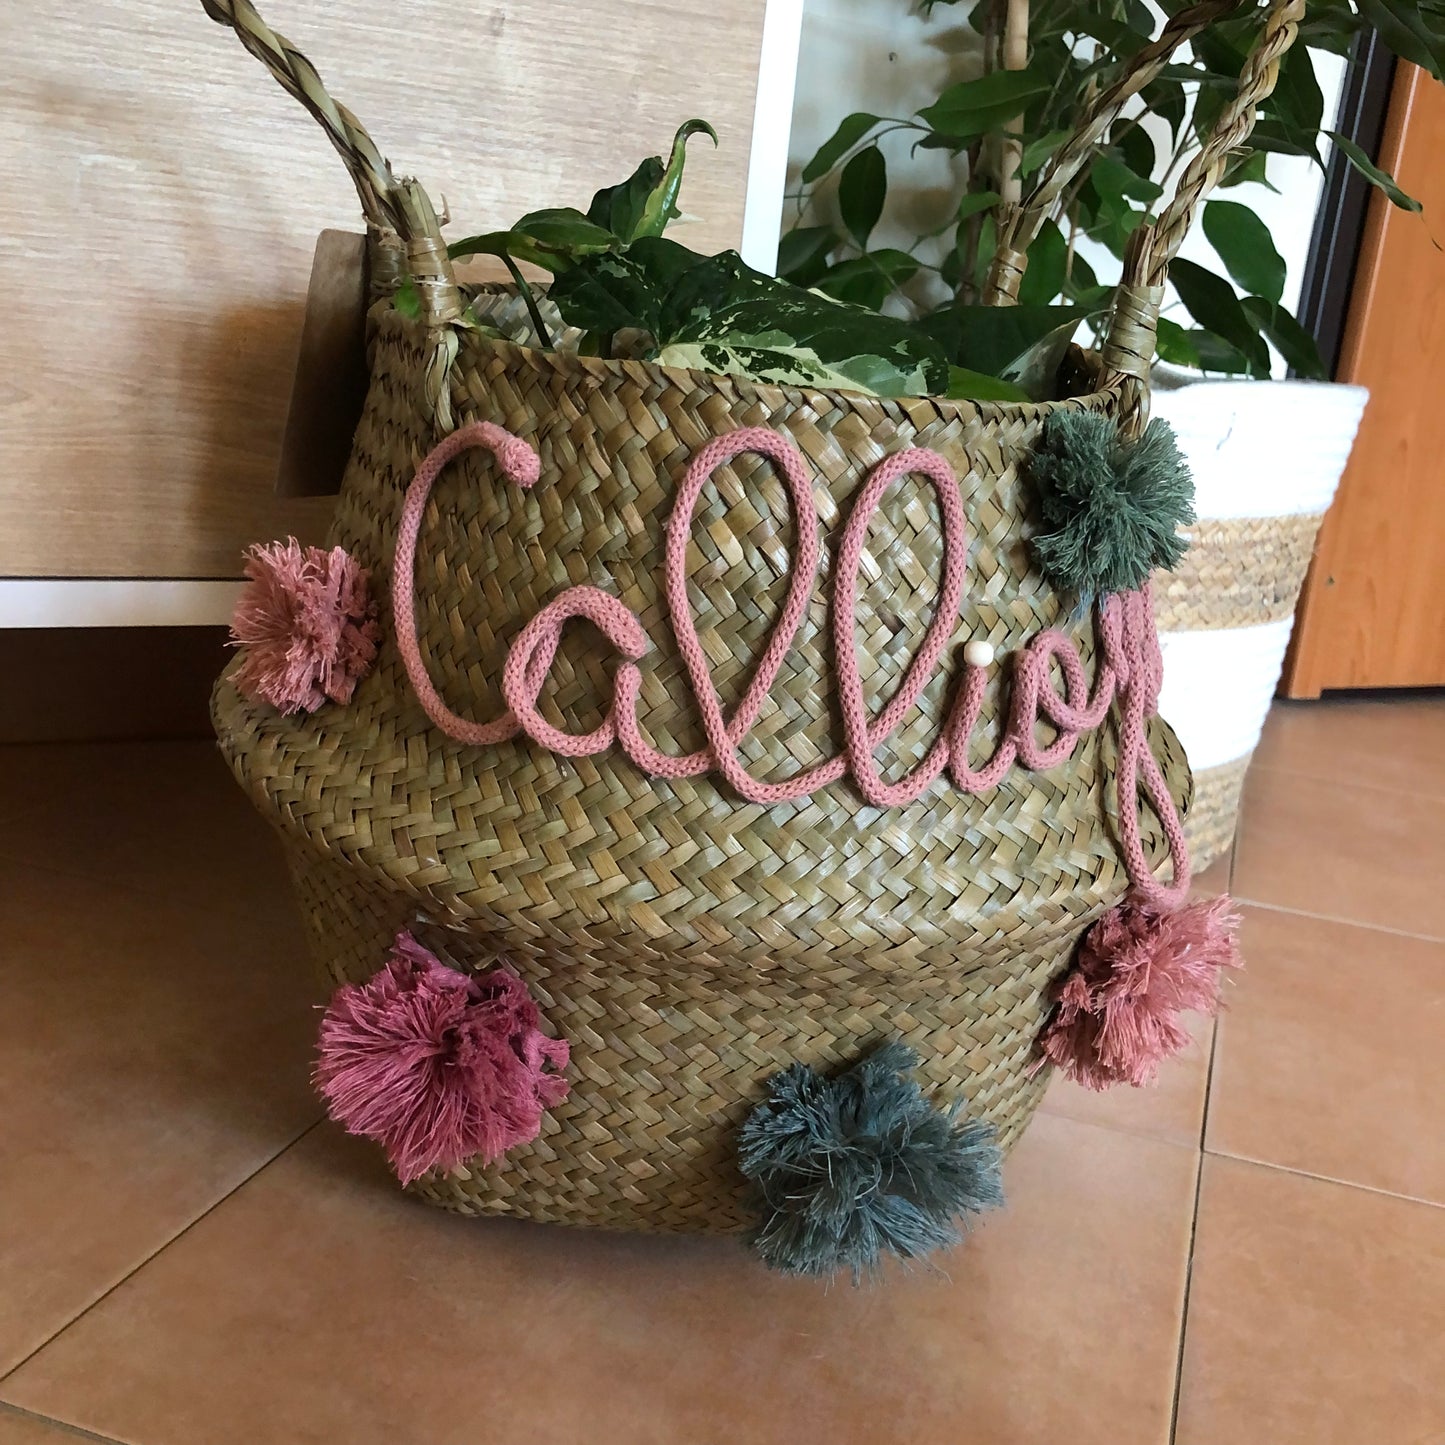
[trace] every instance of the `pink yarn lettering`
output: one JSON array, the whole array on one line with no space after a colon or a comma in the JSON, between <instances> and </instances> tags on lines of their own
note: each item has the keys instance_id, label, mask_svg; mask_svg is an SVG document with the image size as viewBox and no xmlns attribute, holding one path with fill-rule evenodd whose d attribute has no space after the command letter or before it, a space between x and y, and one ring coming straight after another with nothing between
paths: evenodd
<instances>
[{"instance_id":1,"label":"pink yarn lettering","mask_svg":"<svg viewBox=\"0 0 1445 1445\"><path fill-rule=\"evenodd\" d=\"M1176 907L1188 894L1190 868L1182 825L1146 736L1147 719L1156 712L1163 670L1149 589L1110 595L1095 605L1100 657L1091 689L1076 647L1058 630L1042 631L1016 653L1008 722L991 758L977 769L969 763L969 743L982 715L987 669L965 662L961 689L939 738L912 772L893 784L881 777L875 751L894 733L927 686L955 630L966 581L967 528L956 478L947 460L932 450L908 447L874 467L842 531L832 612L834 649L845 736L844 752L783 782L760 781L746 770L739 749L758 717L809 605L820 557L818 515L804 458L788 438L765 428L745 428L714 439L701 448L686 471L665 532L664 584L670 618L703 722L708 745L682 757L661 753L644 736L639 715L640 669L649 642L638 618L623 602L590 584L568 587L538 612L514 639L503 667L502 692L508 710L486 724L462 718L447 707L432 684L418 645L414 603L415 554L423 510L440 471L463 450L490 449L507 479L529 488L540 474L536 452L503 428L484 422L467 425L445 438L421 464L408 490L398 531L392 586L396 637L410 679L426 715L448 736L468 744L500 743L521 733L558 755L596 755L617 744L641 771L663 778L696 777L715 770L748 802L769 804L798 799L849 774L868 803L881 807L908 805L922 795L945 770L957 788L974 795L995 787L1016 764L1035 771L1055 767L1070 757L1080 737L1100 724L1118 699L1119 764L1116 782L1122 855L1138 901L1160 910ZM787 595L768 644L731 718L726 717L696 629L687 592L686 557L698 497L717 468L745 451L768 457L781 472L791 501L798 536ZM944 572L936 611L896 692L874 719L867 714L856 651L858 577L869 524L890 485L915 472L932 481L943 518ZM565 625L575 617L591 621L621 655L608 716L588 734L570 734L544 720L537 705ZM1140 801L1157 814L1170 849L1174 878L1168 883L1153 876L1140 838ZM1055 728L1053 741L1039 742L1040 720ZM1054 688L1054 663L1062 676L1062 689Z\"/></svg>"}]
</instances>

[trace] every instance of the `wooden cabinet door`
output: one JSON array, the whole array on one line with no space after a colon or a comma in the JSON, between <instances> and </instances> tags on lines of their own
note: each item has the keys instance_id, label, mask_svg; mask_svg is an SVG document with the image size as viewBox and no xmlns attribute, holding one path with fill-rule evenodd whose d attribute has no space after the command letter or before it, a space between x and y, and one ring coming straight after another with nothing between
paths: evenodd
<instances>
[{"instance_id":1,"label":"wooden cabinet door","mask_svg":"<svg viewBox=\"0 0 1445 1445\"><path fill-rule=\"evenodd\" d=\"M1326 518L1299 612L1283 691L1290 697L1315 697L1324 689L1445 685L1445 249L1445 88L1414 67L1401 64L1396 80L1381 158L1407 192L1424 202L1424 218L1391 206L1380 194L1372 199L1341 357L1340 379L1369 387L1371 397L1338 497Z\"/></svg>"},{"instance_id":2,"label":"wooden cabinet door","mask_svg":"<svg viewBox=\"0 0 1445 1445\"><path fill-rule=\"evenodd\" d=\"M195 0L93 0L83 5L6 0L0 7L0 305L0 577L234 578L244 545L289 532L316 539L333 505L328 498L277 498L274 483L316 234L325 226L360 230L357 197L320 128ZM678 123L696 114L715 124L721 144L691 147L679 239L701 251L736 246L741 238L766 0L700 5L670 0L257 0L265 18L313 60L332 94L352 108L402 174L416 174L454 216L450 236L495 228L538 206L586 205L595 187L622 180L642 158L667 146Z\"/></svg>"}]
</instances>

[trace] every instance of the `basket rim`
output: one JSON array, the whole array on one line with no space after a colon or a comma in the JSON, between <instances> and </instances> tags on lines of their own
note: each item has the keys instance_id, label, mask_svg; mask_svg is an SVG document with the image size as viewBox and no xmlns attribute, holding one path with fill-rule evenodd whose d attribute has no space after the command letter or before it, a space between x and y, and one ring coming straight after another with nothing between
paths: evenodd
<instances>
[{"instance_id":1,"label":"basket rim","mask_svg":"<svg viewBox=\"0 0 1445 1445\"><path fill-rule=\"evenodd\" d=\"M493 352L507 363L523 364L537 370L549 370L565 381L600 380L609 376L626 375L678 390L709 390L771 411L800 406L829 411L844 407L919 426L918 409L929 408L938 420L1003 424L1011 421L1034 422L1064 410L1108 411L1122 401L1123 379L1079 396L1040 402L998 402L948 398L924 394L892 397L838 388L809 388L766 382L733 374L670 366L637 359L607 359L534 346L486 335L470 327L455 326L460 345ZM432 329L424 320L405 317L385 298L372 309L382 333L398 328L402 334L426 334ZM481 283L465 287L470 294L519 295L517 287L498 283ZM459 367L451 367L452 402L461 409L470 398L458 381Z\"/></svg>"}]
</instances>

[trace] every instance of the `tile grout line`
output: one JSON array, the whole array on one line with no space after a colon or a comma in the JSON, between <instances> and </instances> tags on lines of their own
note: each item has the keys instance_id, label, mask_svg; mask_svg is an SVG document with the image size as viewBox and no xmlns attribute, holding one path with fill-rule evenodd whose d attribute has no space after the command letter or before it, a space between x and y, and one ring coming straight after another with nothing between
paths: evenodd
<instances>
[{"instance_id":1,"label":"tile grout line","mask_svg":"<svg viewBox=\"0 0 1445 1445\"><path fill-rule=\"evenodd\" d=\"M1211 1035L1209 1065L1206 1077L1204 1105L1201 1114L1195 1187L1191 1216L1186 1268L1168 1435L1169 1445L1175 1445L1181 1396L1190 1300L1193 1280L1195 1248L1197 1240L1204 1165L1206 1156L1205 1146L1215 1067L1219 1044L1219 1032L1217 1024ZM1233 853L1231 853L1231 874L1233 867Z\"/></svg>"},{"instance_id":2,"label":"tile grout line","mask_svg":"<svg viewBox=\"0 0 1445 1445\"><path fill-rule=\"evenodd\" d=\"M56 1417L42 1414L0 1399L0 1421L10 1414L42 1424L79 1439L100 1442L104 1445L127 1445L118 1438L93 1431Z\"/></svg>"},{"instance_id":3,"label":"tile grout line","mask_svg":"<svg viewBox=\"0 0 1445 1445\"><path fill-rule=\"evenodd\" d=\"M1312 911L1240 896L1234 896L1235 903L1345 927L1377 932L1387 935L1435 944L1445 943L1445 936L1411 931Z\"/></svg>"},{"instance_id":4,"label":"tile grout line","mask_svg":"<svg viewBox=\"0 0 1445 1445\"><path fill-rule=\"evenodd\" d=\"M285 1155L325 1121L319 1118L314 1120L269 1157L148 1254L133 1268L129 1270L0 1375L0 1391L12 1377L161 1255L181 1240L212 1213ZM0 1393L0 1404L16 1408Z\"/></svg>"},{"instance_id":5,"label":"tile grout line","mask_svg":"<svg viewBox=\"0 0 1445 1445\"><path fill-rule=\"evenodd\" d=\"M1221 1149L1217 1150L1210 1149L1205 1151L1209 1156L1314 1181L1439 1210L1445 1210L1445 1202L1408 1194L1331 1175L1319 1173Z\"/></svg>"}]
</instances>

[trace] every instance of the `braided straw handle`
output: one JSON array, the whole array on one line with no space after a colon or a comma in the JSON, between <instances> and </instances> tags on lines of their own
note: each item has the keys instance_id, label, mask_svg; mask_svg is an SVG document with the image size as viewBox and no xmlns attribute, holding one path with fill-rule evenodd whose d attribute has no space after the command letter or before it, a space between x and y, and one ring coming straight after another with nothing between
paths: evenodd
<instances>
[{"instance_id":1,"label":"braided straw handle","mask_svg":"<svg viewBox=\"0 0 1445 1445\"><path fill-rule=\"evenodd\" d=\"M1091 102L1073 132L1045 166L1027 198L1001 215L996 250L984 291L984 305L1014 305L1027 262L1026 254L1053 208L1090 157L1106 128L1119 116L1126 101L1156 79L1177 49L1239 6L1243 0L1202 0L1169 20L1158 37L1141 49L1121 76Z\"/></svg>"},{"instance_id":2,"label":"braided straw handle","mask_svg":"<svg viewBox=\"0 0 1445 1445\"><path fill-rule=\"evenodd\" d=\"M1236 92L1222 112L1208 140L1183 171L1173 197L1156 222L1141 224L1131 237L1103 351L1104 385L1120 384L1124 393L1121 423L1127 435L1138 435L1147 423L1149 408L1148 380L1154 354L1157 322L1169 265L1180 248L1200 205L1225 173L1231 152L1247 140L1253 128L1259 104L1274 91L1282 58L1295 41L1307 0L1273 0L1263 31L1247 59Z\"/></svg>"},{"instance_id":3,"label":"braided straw handle","mask_svg":"<svg viewBox=\"0 0 1445 1445\"><path fill-rule=\"evenodd\" d=\"M414 180L398 178L357 117L328 94L314 65L284 37L268 27L250 0L200 0L210 19L233 29L246 50L262 62L280 84L319 122L352 177L367 224L374 291L392 291L400 278L397 238L405 244L407 267L421 294L424 316L431 326L441 326L460 316L462 308L435 211L424 189Z\"/></svg>"}]
</instances>

